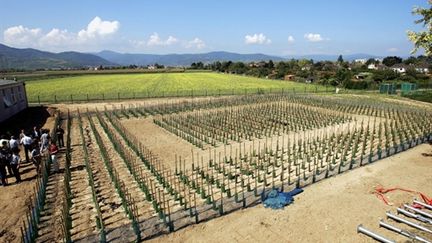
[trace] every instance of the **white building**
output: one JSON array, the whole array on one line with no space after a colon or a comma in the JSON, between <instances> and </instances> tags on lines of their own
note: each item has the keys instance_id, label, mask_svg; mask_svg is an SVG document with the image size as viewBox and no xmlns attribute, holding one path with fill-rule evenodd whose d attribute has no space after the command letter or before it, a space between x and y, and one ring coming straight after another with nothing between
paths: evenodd
<instances>
[{"instance_id":1,"label":"white building","mask_svg":"<svg viewBox=\"0 0 432 243\"><path fill-rule=\"evenodd\" d=\"M391 71L392 70L396 72L401 74L406 73L406 72L408 68L408 66L404 64L400 63L398 64L396 64L391 67Z\"/></svg>"},{"instance_id":2,"label":"white building","mask_svg":"<svg viewBox=\"0 0 432 243\"><path fill-rule=\"evenodd\" d=\"M365 64L367 61L368 60L363 58L361 59L355 59L354 62L357 63Z\"/></svg>"},{"instance_id":3,"label":"white building","mask_svg":"<svg viewBox=\"0 0 432 243\"><path fill-rule=\"evenodd\" d=\"M429 73L429 66L427 65L418 65L414 67L416 68L415 69L417 72L426 74Z\"/></svg>"},{"instance_id":4,"label":"white building","mask_svg":"<svg viewBox=\"0 0 432 243\"><path fill-rule=\"evenodd\" d=\"M26 92L24 83L11 80L0 79L0 100L2 104L0 104L0 122L4 121L28 107Z\"/></svg>"}]
</instances>

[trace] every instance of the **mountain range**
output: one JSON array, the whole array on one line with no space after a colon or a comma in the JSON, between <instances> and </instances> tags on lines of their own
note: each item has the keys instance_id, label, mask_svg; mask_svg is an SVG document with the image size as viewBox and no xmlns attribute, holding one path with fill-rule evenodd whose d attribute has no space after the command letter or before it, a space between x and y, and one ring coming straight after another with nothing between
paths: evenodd
<instances>
[{"instance_id":1,"label":"mountain range","mask_svg":"<svg viewBox=\"0 0 432 243\"><path fill-rule=\"evenodd\" d=\"M77 68L104 66L111 66L136 65L141 66L152 65L156 63L167 66L188 66L194 62L211 63L217 61L240 61L245 62L274 60L272 61L280 61L292 59L312 59L316 61L328 60L335 61L339 55L319 55L287 56L284 57L261 54L241 54L221 51L196 54L167 54L163 55L147 54L137 54L121 53L110 51L103 51L96 53L66 52L55 53L29 48L23 49L15 48L0 44L0 70L9 69L23 69L27 70L46 69ZM362 54L355 54L343 56L345 60L351 61L357 59L380 58L377 56Z\"/></svg>"},{"instance_id":2,"label":"mountain range","mask_svg":"<svg viewBox=\"0 0 432 243\"><path fill-rule=\"evenodd\" d=\"M1 44L0 45L0 69L27 69L25 70L46 69L71 68L78 68L90 66L100 66L98 65L110 66L117 65L98 56L91 54L76 52L69 52L53 53L30 48L22 49L14 48Z\"/></svg>"}]
</instances>

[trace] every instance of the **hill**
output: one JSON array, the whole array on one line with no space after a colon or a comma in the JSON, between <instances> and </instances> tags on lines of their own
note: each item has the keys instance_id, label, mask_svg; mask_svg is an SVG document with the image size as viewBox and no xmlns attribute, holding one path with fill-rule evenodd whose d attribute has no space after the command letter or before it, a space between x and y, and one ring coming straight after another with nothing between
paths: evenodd
<instances>
[{"instance_id":1,"label":"hill","mask_svg":"<svg viewBox=\"0 0 432 243\"><path fill-rule=\"evenodd\" d=\"M79 68L84 67L104 65L102 66L110 66L117 65L98 56L90 54L75 52L68 52L54 53L42 51L30 48L23 49L15 48L0 44L0 69L25 69L27 70L44 69Z\"/></svg>"},{"instance_id":2,"label":"hill","mask_svg":"<svg viewBox=\"0 0 432 243\"><path fill-rule=\"evenodd\" d=\"M244 62L261 61L269 61L267 60L279 61L284 60L284 58L262 54L241 54L221 51L197 54L168 54L164 55L144 54L139 54L119 53L111 51L103 51L95 54L111 62L120 64L121 65L151 65L156 63L168 66L188 66L195 62L211 63L217 61L234 61L232 62L240 61Z\"/></svg>"}]
</instances>

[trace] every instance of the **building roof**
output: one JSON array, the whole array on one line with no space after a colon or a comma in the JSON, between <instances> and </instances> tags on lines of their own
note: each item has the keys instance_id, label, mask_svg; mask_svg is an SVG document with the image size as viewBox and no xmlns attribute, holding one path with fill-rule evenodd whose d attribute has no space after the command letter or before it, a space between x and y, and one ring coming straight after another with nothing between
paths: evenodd
<instances>
[{"instance_id":1,"label":"building roof","mask_svg":"<svg viewBox=\"0 0 432 243\"><path fill-rule=\"evenodd\" d=\"M390 68L405 68L405 69L409 68L409 66L405 64L401 63L397 63L399 64L395 64Z\"/></svg>"},{"instance_id":2,"label":"building roof","mask_svg":"<svg viewBox=\"0 0 432 243\"><path fill-rule=\"evenodd\" d=\"M12 84L16 84L19 82L12 80L10 80L0 79L0 86L8 85Z\"/></svg>"}]
</instances>

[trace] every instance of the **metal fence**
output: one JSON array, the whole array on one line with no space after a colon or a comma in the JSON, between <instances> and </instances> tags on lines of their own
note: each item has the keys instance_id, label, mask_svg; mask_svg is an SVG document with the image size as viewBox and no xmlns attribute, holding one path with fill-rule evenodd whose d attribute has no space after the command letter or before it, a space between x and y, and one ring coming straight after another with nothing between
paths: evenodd
<instances>
[{"instance_id":1,"label":"metal fence","mask_svg":"<svg viewBox=\"0 0 432 243\"><path fill-rule=\"evenodd\" d=\"M272 94L297 93L334 93L337 88L330 86L312 86L308 87L306 86L303 88L285 88L257 89L228 89L206 90L183 90L155 92L150 91L142 92L126 92L104 93L95 94L81 93L63 95L43 96L42 95L30 96L28 98L28 103L39 104L68 103L75 103L95 101L107 101L120 100L137 99L160 98L189 97L188 98L198 97L215 96L238 95Z\"/></svg>"}]
</instances>

